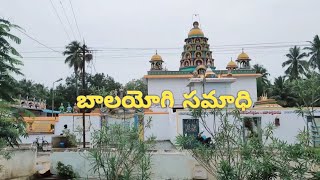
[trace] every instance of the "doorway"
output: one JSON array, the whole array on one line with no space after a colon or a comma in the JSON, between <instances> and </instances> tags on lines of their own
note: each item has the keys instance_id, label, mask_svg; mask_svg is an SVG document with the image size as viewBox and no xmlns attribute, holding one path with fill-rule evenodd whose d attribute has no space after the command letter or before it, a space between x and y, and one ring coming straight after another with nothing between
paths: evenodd
<instances>
[{"instance_id":1,"label":"doorway","mask_svg":"<svg viewBox=\"0 0 320 180\"><path fill-rule=\"evenodd\" d=\"M196 137L198 135L199 131L199 120L197 119L183 119L183 135L186 136L192 136Z\"/></svg>"},{"instance_id":2,"label":"doorway","mask_svg":"<svg viewBox=\"0 0 320 180\"><path fill-rule=\"evenodd\" d=\"M245 141L249 139L250 138L257 137L261 143L262 141L262 134L261 121L261 117L243 117L243 140Z\"/></svg>"}]
</instances>

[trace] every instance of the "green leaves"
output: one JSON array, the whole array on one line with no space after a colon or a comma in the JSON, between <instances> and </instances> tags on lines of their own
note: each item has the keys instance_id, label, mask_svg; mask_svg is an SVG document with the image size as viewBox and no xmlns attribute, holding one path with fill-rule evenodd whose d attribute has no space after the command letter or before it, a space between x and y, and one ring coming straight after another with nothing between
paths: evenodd
<instances>
[{"instance_id":1,"label":"green leaves","mask_svg":"<svg viewBox=\"0 0 320 180\"><path fill-rule=\"evenodd\" d=\"M14 95L15 89L12 83L16 81L15 80L11 75L11 73L14 73L18 75L22 75L20 69L16 67L24 64L19 60L15 58L20 57L22 57L21 56L14 47L12 47L9 41L11 41L17 44L21 44L21 40L17 37L10 33L11 28L19 28L19 27L13 24L12 24L8 21L0 18L0 99L3 99L9 101L13 101L12 96Z\"/></svg>"},{"instance_id":2,"label":"green leaves","mask_svg":"<svg viewBox=\"0 0 320 180\"><path fill-rule=\"evenodd\" d=\"M258 73L262 75L262 76L257 78L257 87L258 97L260 97L263 93L267 93L269 90L270 85L270 81L268 80L268 76L270 76L270 75L267 70L267 69L263 67L263 66L259 64L255 64L254 66L253 64L253 68L257 71L255 72Z\"/></svg>"},{"instance_id":3,"label":"green leaves","mask_svg":"<svg viewBox=\"0 0 320 180\"><path fill-rule=\"evenodd\" d=\"M316 35L313 40L314 41L309 41L310 45L310 47L305 47L304 49L309 51L308 53L308 57L309 55L310 57L309 63L312 68L318 68L319 71L320 69L320 40L318 35Z\"/></svg>"},{"instance_id":4,"label":"green leaves","mask_svg":"<svg viewBox=\"0 0 320 180\"><path fill-rule=\"evenodd\" d=\"M259 179L264 180L279 179L304 179L314 171L313 167L320 164L320 157L318 152L310 147L307 142L309 139L307 135L307 131L301 131L298 136L298 144L290 144L275 137L273 132L275 128L273 124L270 124L260 131L262 136L258 136L246 137L245 141L243 140L244 134L243 128L245 119L241 119L238 113L232 113L235 117L234 122L227 120L231 113L226 113L218 112L216 115L219 129L210 135L214 144L214 148L206 146L198 142L195 137L179 135L176 141L178 146L186 150L211 174L219 180L231 179L229 180L237 179L254 180ZM202 118L201 111L199 108L197 117ZM203 121L212 121L212 119L206 119ZM316 177L316 172L313 177Z\"/></svg>"},{"instance_id":5,"label":"green leaves","mask_svg":"<svg viewBox=\"0 0 320 180\"><path fill-rule=\"evenodd\" d=\"M64 179L66 178L70 179L74 179L79 176L74 172L74 171L71 165L64 165L62 162L58 161L56 169L57 169L57 172L59 177Z\"/></svg>"},{"instance_id":6,"label":"green leaves","mask_svg":"<svg viewBox=\"0 0 320 180\"><path fill-rule=\"evenodd\" d=\"M11 107L10 104L2 101L0 101L0 141L6 144L4 145L6 146L10 146L12 147L19 146L21 136L26 137L27 137L26 127L26 123L23 119L22 114L26 114L27 115L31 113L25 110Z\"/></svg>"},{"instance_id":7,"label":"green leaves","mask_svg":"<svg viewBox=\"0 0 320 180\"><path fill-rule=\"evenodd\" d=\"M126 128L120 124L113 124L115 125L104 126L99 130L95 131L93 135L93 140L94 148L90 149L90 153L88 159L92 160L91 161L92 169L95 172L99 172L100 178L110 180L116 180L125 179L129 180L133 179L146 180L151 178L151 163L150 161L151 155L148 151L154 145L153 138L151 138L146 141L141 141L139 138L139 134L137 129L133 128Z\"/></svg>"},{"instance_id":8,"label":"green leaves","mask_svg":"<svg viewBox=\"0 0 320 180\"><path fill-rule=\"evenodd\" d=\"M147 96L148 91L147 86L147 84L143 78L139 79L134 79L130 81L126 84L125 83L124 89L127 90L137 90L142 92L144 97L146 94Z\"/></svg>"},{"instance_id":9,"label":"green leaves","mask_svg":"<svg viewBox=\"0 0 320 180\"><path fill-rule=\"evenodd\" d=\"M305 73L305 72L308 67L307 65L308 65L306 60L303 59L308 56L307 55L307 54L303 52L303 54L300 50L300 47L294 46L294 47L289 49L289 53L285 56L289 59L283 63L282 66L283 67L289 66L288 67L285 71L285 73L289 78L290 80L297 79L301 78Z\"/></svg>"},{"instance_id":10,"label":"green leaves","mask_svg":"<svg viewBox=\"0 0 320 180\"><path fill-rule=\"evenodd\" d=\"M223 160L220 162L219 163L217 174L217 176L219 180L240 180L240 177L238 177L237 173L236 173L234 168L231 166L230 165L227 161Z\"/></svg>"}]
</instances>

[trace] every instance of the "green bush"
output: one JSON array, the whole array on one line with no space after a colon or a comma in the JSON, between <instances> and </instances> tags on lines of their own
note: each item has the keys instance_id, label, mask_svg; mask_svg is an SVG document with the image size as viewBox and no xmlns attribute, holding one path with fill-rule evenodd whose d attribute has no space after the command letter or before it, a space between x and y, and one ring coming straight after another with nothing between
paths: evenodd
<instances>
[{"instance_id":1,"label":"green bush","mask_svg":"<svg viewBox=\"0 0 320 180\"><path fill-rule=\"evenodd\" d=\"M311 179L320 179L320 174L316 169L320 164L320 154L318 149L311 148L308 144L308 132L305 130L301 131L297 137L298 143L294 144L290 144L275 137L273 132L275 128L273 124L269 124L266 128L258 130L261 135L244 138L244 130L243 132L244 123L239 117L238 111L227 111L225 113L221 111L215 114L217 118L212 121L218 122L218 128L212 131L208 128L206 129L212 138L214 144L214 148L202 145L193 137L179 135L177 138L177 145L183 149L185 149L212 175L219 180L238 180L242 179L247 180L256 180L287 179L306 179L307 177ZM203 117L203 113L201 112L196 117L193 112L194 118L199 118L204 127L208 127L206 121ZM228 116L234 117L234 121L229 121Z\"/></svg>"},{"instance_id":2,"label":"green bush","mask_svg":"<svg viewBox=\"0 0 320 180\"><path fill-rule=\"evenodd\" d=\"M153 148L154 142L154 137L149 138L144 141L139 139L139 133L138 129L134 128L130 128L124 127L120 124L112 124L114 125L104 126L99 130L97 130L92 134L93 144L93 148L89 150L88 160L90 158L92 165L92 169L94 173L98 173L100 179L109 180L151 180L151 156L152 156L148 150Z\"/></svg>"},{"instance_id":3,"label":"green bush","mask_svg":"<svg viewBox=\"0 0 320 180\"><path fill-rule=\"evenodd\" d=\"M62 178L69 178L73 179L79 176L74 172L74 171L71 165L64 165L62 162L58 161L57 166L57 172L59 177Z\"/></svg>"}]
</instances>

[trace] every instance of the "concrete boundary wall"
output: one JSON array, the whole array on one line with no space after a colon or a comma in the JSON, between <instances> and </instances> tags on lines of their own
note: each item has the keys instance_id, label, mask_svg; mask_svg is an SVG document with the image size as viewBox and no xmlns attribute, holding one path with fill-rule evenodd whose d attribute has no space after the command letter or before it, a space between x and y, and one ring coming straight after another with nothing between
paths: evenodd
<instances>
[{"instance_id":1,"label":"concrete boundary wall","mask_svg":"<svg viewBox=\"0 0 320 180\"><path fill-rule=\"evenodd\" d=\"M152 158L151 162L152 166L152 179L159 180L169 179L173 180L188 179L193 179L195 176L199 179L207 179L209 175L196 161L195 159L186 152L182 151L172 151L168 152L162 151L152 152ZM87 158L88 152L53 152L51 156L51 172L55 174L57 173L56 168L58 160L66 165L71 165L75 171L79 173L82 178L96 178L99 176L93 173L92 168L90 164L90 160Z\"/></svg>"},{"instance_id":2,"label":"concrete boundary wall","mask_svg":"<svg viewBox=\"0 0 320 180\"><path fill-rule=\"evenodd\" d=\"M172 128L171 123L169 120L169 114L165 113L163 114L148 114L144 116L144 118L145 124L148 120L150 116L151 118L151 124L150 128L146 128L144 131L144 137L145 139L152 136L155 136L157 140L161 141L162 140L168 140L171 138L172 134Z\"/></svg>"},{"instance_id":3,"label":"concrete boundary wall","mask_svg":"<svg viewBox=\"0 0 320 180\"><path fill-rule=\"evenodd\" d=\"M0 157L0 166L2 166L2 168L0 171L0 179L6 179L23 178L27 178L33 175L36 171L36 159L37 153L36 149L27 148L21 149L23 148L16 148L18 149L13 149L7 150L11 153L11 157L8 161L2 157Z\"/></svg>"}]
</instances>

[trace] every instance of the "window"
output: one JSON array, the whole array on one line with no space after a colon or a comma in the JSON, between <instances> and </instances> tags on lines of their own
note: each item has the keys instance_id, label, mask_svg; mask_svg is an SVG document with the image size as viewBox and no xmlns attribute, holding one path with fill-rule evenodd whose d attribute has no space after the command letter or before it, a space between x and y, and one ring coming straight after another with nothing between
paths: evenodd
<instances>
[{"instance_id":1,"label":"window","mask_svg":"<svg viewBox=\"0 0 320 180\"><path fill-rule=\"evenodd\" d=\"M276 127L280 126L280 120L277 116L275 119L275 125Z\"/></svg>"},{"instance_id":2,"label":"window","mask_svg":"<svg viewBox=\"0 0 320 180\"><path fill-rule=\"evenodd\" d=\"M196 137L198 135L199 131L199 120L197 119L183 119L183 135L191 136L195 136Z\"/></svg>"}]
</instances>

